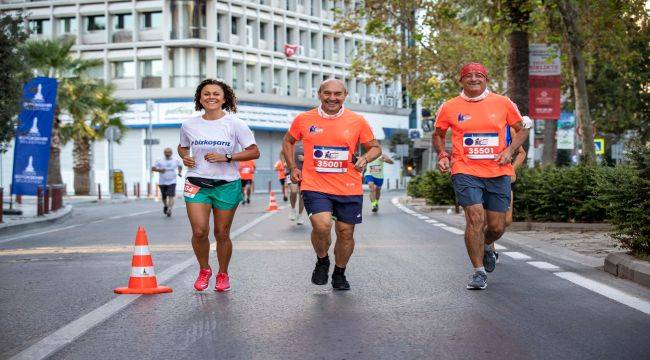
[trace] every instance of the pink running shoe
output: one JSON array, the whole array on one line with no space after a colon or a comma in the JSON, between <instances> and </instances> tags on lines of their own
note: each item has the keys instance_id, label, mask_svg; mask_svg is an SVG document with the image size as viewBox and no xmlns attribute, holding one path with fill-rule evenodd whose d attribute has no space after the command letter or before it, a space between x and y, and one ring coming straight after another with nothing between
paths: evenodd
<instances>
[{"instance_id":1,"label":"pink running shoe","mask_svg":"<svg viewBox=\"0 0 650 360\"><path fill-rule=\"evenodd\" d=\"M218 273L217 275L217 279L215 289L215 291L219 292L223 292L231 290L230 289L230 283L228 274L224 273Z\"/></svg>"},{"instance_id":2,"label":"pink running shoe","mask_svg":"<svg viewBox=\"0 0 650 360\"><path fill-rule=\"evenodd\" d=\"M203 291L207 289L209 286L209 280L212 275L212 271L210 267L206 269L200 269L199 274L196 280L194 285L195 289L199 291Z\"/></svg>"}]
</instances>

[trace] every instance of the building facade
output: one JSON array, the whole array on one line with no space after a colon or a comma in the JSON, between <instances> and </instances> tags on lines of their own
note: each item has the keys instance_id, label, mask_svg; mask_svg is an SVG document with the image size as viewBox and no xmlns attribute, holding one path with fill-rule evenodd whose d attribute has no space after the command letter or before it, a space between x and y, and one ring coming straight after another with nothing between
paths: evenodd
<instances>
[{"instance_id":1,"label":"building facade","mask_svg":"<svg viewBox=\"0 0 650 360\"><path fill-rule=\"evenodd\" d=\"M114 167L124 171L127 184L146 183L149 178L149 158L160 158L165 147L177 147L181 121L194 114L193 98L196 85L204 78L220 78L233 86L240 101L239 116L246 121L255 133L262 155L258 163L258 187L271 181L276 186L273 164L278 159L282 137L296 114L317 105L317 88L322 80L333 77L343 80L350 91L346 106L365 115L379 140L395 129L407 129L409 109L402 97L400 81L378 84L367 84L365 79L352 77L349 70L356 49L373 40L362 34L338 34L333 29L335 13L346 13L343 1L320 0L194 1L33 1L1 0L1 11L23 11L32 36L39 38L75 38L74 52L82 59L101 59L103 64L90 70L88 75L115 84L117 97L128 102L131 109L122 117L129 130L114 148ZM93 181L107 188L108 180L108 144L102 140L93 144ZM71 146L67 145L62 155L62 166L65 183L72 184L72 169ZM3 155L2 183L7 184L11 175L11 153ZM151 137L159 142L151 147L152 155L148 155L149 147L144 145L150 121L152 130ZM386 170L397 178L398 171L396 167ZM153 106L148 110L144 101L153 99Z\"/></svg>"}]
</instances>

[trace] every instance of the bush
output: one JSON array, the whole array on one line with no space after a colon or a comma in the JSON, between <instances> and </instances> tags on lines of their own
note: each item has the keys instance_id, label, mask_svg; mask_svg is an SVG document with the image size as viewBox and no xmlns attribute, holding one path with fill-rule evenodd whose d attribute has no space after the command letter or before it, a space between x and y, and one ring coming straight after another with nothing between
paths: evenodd
<instances>
[{"instance_id":1,"label":"bush","mask_svg":"<svg viewBox=\"0 0 650 360\"><path fill-rule=\"evenodd\" d=\"M443 174L438 171L428 171L417 176L411 179L407 187L407 194L412 197L425 198L428 204L437 205L453 205L455 202L455 197L451 183L451 178L449 174Z\"/></svg>"},{"instance_id":2,"label":"bush","mask_svg":"<svg viewBox=\"0 0 650 360\"><path fill-rule=\"evenodd\" d=\"M630 250L636 256L650 256L650 150L647 146L631 151L632 167L618 167L620 173L605 173L598 181L601 192L599 197L600 201L606 204L608 219L613 227L612 236L620 241L622 247Z\"/></svg>"},{"instance_id":3,"label":"bush","mask_svg":"<svg viewBox=\"0 0 650 360\"><path fill-rule=\"evenodd\" d=\"M517 180L513 185L514 197L514 208L513 215L515 220L567 222L602 222L606 217L605 204L598 199L599 192L597 180L603 172L613 171L609 168L584 166L562 168L548 167L530 169L526 168L519 168Z\"/></svg>"}]
</instances>

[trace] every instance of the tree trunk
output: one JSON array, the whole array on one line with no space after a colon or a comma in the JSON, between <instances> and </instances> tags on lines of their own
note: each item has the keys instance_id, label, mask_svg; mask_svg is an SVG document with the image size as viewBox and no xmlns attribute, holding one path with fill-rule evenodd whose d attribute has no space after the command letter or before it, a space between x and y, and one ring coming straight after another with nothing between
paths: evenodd
<instances>
[{"instance_id":1,"label":"tree trunk","mask_svg":"<svg viewBox=\"0 0 650 360\"><path fill-rule=\"evenodd\" d=\"M91 167L90 160L90 149L91 143L89 139L85 138L77 139L74 140L73 152L74 160L74 189L76 195L88 195L90 192L90 171Z\"/></svg>"},{"instance_id":2,"label":"tree trunk","mask_svg":"<svg viewBox=\"0 0 650 360\"><path fill-rule=\"evenodd\" d=\"M515 0L503 2L503 18L508 22L508 26L511 30L508 39L509 47L507 61L508 61L507 72L507 92L508 96L517 106L521 114L527 115L529 108L529 50L528 27L530 23L531 7L528 0ZM528 153L530 144L527 138L523 145L524 150Z\"/></svg>"},{"instance_id":3,"label":"tree trunk","mask_svg":"<svg viewBox=\"0 0 650 360\"><path fill-rule=\"evenodd\" d=\"M585 61L582 55L583 42L576 22L578 18L577 12L570 0L557 0L563 20L565 38L568 42L569 46L569 54L571 59L572 79L574 91L577 123L582 132L582 151L583 163L590 165L596 165L593 128L589 110L588 97L586 86Z\"/></svg>"},{"instance_id":4,"label":"tree trunk","mask_svg":"<svg viewBox=\"0 0 650 360\"><path fill-rule=\"evenodd\" d=\"M556 120L545 120L544 140L544 144L542 158L542 163L545 165L554 164L556 160L557 151L556 132L557 128L557 124Z\"/></svg>"},{"instance_id":5,"label":"tree trunk","mask_svg":"<svg viewBox=\"0 0 650 360\"><path fill-rule=\"evenodd\" d=\"M60 129L60 118L59 120L60 109L57 107L55 110L55 114L53 124L51 138L50 150L50 154L48 166L48 178L47 182L49 185L56 184L63 184L61 172L60 157L61 150Z\"/></svg>"}]
</instances>

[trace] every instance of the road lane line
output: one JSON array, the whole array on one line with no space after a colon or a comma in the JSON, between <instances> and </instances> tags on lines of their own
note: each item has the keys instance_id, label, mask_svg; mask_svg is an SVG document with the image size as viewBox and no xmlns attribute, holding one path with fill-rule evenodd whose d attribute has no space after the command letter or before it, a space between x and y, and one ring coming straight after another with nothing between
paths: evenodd
<instances>
[{"instance_id":1,"label":"road lane line","mask_svg":"<svg viewBox=\"0 0 650 360\"><path fill-rule=\"evenodd\" d=\"M527 255L520 252L502 252L499 254L503 254L513 259L518 260L529 260L532 258L531 257Z\"/></svg>"},{"instance_id":2,"label":"road lane line","mask_svg":"<svg viewBox=\"0 0 650 360\"><path fill-rule=\"evenodd\" d=\"M452 233L459 235L464 235L464 231L453 227L448 226L444 227L441 228Z\"/></svg>"},{"instance_id":3,"label":"road lane line","mask_svg":"<svg viewBox=\"0 0 650 360\"><path fill-rule=\"evenodd\" d=\"M71 225L59 228L57 228L49 230L36 233L24 234L25 235L16 236L0 240L0 243L4 243L32 236L36 236L46 234L63 230L65 230L78 227L84 224L78 224L76 225Z\"/></svg>"},{"instance_id":4,"label":"road lane line","mask_svg":"<svg viewBox=\"0 0 650 360\"><path fill-rule=\"evenodd\" d=\"M539 269L545 270L554 271L560 270L560 267L550 263L542 261L530 261L526 263L528 264L535 267Z\"/></svg>"},{"instance_id":5,"label":"road lane line","mask_svg":"<svg viewBox=\"0 0 650 360\"><path fill-rule=\"evenodd\" d=\"M504 246L500 245L496 243L494 243L495 249L498 250L506 250L508 249Z\"/></svg>"},{"instance_id":6,"label":"road lane line","mask_svg":"<svg viewBox=\"0 0 650 360\"><path fill-rule=\"evenodd\" d=\"M447 225L442 223L433 223L432 225L439 227L447 227Z\"/></svg>"},{"instance_id":7,"label":"road lane line","mask_svg":"<svg viewBox=\"0 0 650 360\"><path fill-rule=\"evenodd\" d=\"M143 295L120 295L87 314L67 324L51 333L36 343L11 358L12 360L23 359L43 359L53 354L72 342L91 329L114 315L137 299ZM193 255L192 257L168 268L157 276L159 283L165 283L192 265L196 263L196 259ZM234 239L251 228L275 214L275 212L270 212L261 216L241 227L231 233L231 238Z\"/></svg>"},{"instance_id":8,"label":"road lane line","mask_svg":"<svg viewBox=\"0 0 650 360\"><path fill-rule=\"evenodd\" d=\"M425 222L434 224L437 223L438 223L438 221L433 219L428 219L430 220L425 220Z\"/></svg>"},{"instance_id":9,"label":"road lane line","mask_svg":"<svg viewBox=\"0 0 650 360\"><path fill-rule=\"evenodd\" d=\"M577 285L604 296L625 305L640 311L650 316L650 302L644 300L621 291L612 287L571 272L556 272L555 275L561 278L569 281Z\"/></svg>"}]
</instances>

